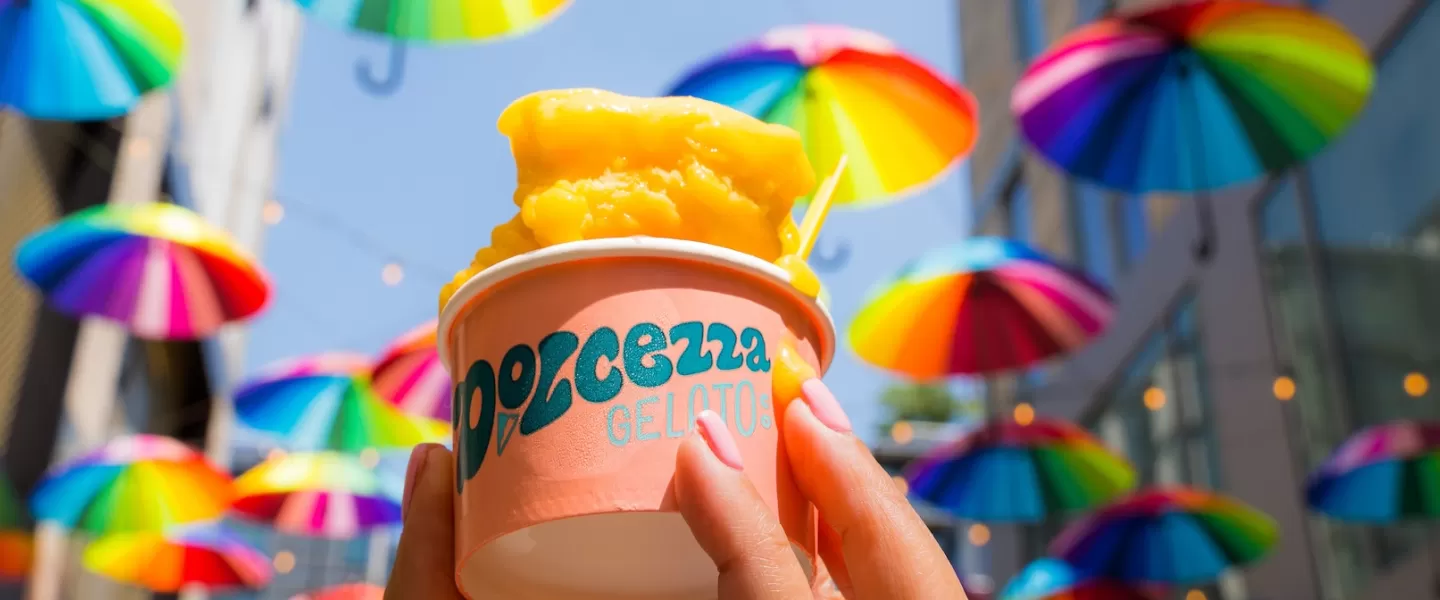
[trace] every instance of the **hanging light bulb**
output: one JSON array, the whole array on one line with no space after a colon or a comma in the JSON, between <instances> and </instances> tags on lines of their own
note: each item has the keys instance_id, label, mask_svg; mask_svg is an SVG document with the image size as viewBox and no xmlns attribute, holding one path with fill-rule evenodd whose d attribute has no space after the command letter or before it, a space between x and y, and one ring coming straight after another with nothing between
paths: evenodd
<instances>
[{"instance_id":1,"label":"hanging light bulb","mask_svg":"<svg viewBox=\"0 0 1440 600\"><path fill-rule=\"evenodd\" d=\"M1013 412L1015 422L1020 425L1025 426L1030 425L1035 420L1035 410L1031 404L1022 402L1016 405Z\"/></svg>"},{"instance_id":2,"label":"hanging light bulb","mask_svg":"<svg viewBox=\"0 0 1440 600\"><path fill-rule=\"evenodd\" d=\"M1296 383L1291 377L1282 375L1276 378L1273 384L1272 389L1274 396L1281 401L1288 401L1294 398L1297 390Z\"/></svg>"},{"instance_id":3,"label":"hanging light bulb","mask_svg":"<svg viewBox=\"0 0 1440 600\"><path fill-rule=\"evenodd\" d=\"M392 287L398 285L403 279L404 275L402 267L397 263L392 262L383 267L381 275L382 281L387 285Z\"/></svg>"}]
</instances>

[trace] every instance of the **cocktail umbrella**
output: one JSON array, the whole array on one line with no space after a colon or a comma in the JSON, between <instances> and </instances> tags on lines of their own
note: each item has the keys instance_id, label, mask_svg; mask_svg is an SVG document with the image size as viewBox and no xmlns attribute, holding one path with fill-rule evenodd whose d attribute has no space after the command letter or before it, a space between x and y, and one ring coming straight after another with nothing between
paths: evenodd
<instances>
[{"instance_id":1,"label":"cocktail umbrella","mask_svg":"<svg viewBox=\"0 0 1440 600\"><path fill-rule=\"evenodd\" d=\"M294 596L289 600L383 600L385 591L383 587L365 583L353 583L334 586L323 589Z\"/></svg>"},{"instance_id":2,"label":"cocktail umbrella","mask_svg":"<svg viewBox=\"0 0 1440 600\"><path fill-rule=\"evenodd\" d=\"M373 528L400 524L400 500L388 494L375 470L355 456L331 452L309 454L279 454L268 459L240 476L235 483L238 496L232 511L243 518L268 524L281 533L339 539L348 539Z\"/></svg>"},{"instance_id":3,"label":"cocktail umbrella","mask_svg":"<svg viewBox=\"0 0 1440 600\"><path fill-rule=\"evenodd\" d=\"M1368 428L1355 434L1339 447L1311 477L1307 485L1307 501L1314 510L1339 520L1379 524L1386 524L1407 520L1432 520L1440 518L1440 423L1412 421L1397 421Z\"/></svg>"},{"instance_id":4,"label":"cocktail umbrella","mask_svg":"<svg viewBox=\"0 0 1440 600\"><path fill-rule=\"evenodd\" d=\"M1133 468L1122 458L1105 448L1087 432L1066 421L1038 419L1023 425L1011 420L994 420L948 444L940 445L908 465L904 472L912 495L963 518L991 522L1037 523L1052 517L1092 508L1115 499L1133 488L1136 477Z\"/></svg>"},{"instance_id":5,"label":"cocktail umbrella","mask_svg":"<svg viewBox=\"0 0 1440 600\"><path fill-rule=\"evenodd\" d=\"M1070 525L1050 545L1050 554L1093 576L1134 585L1195 585L1213 581L1228 569L1257 561L1269 551L1278 539L1278 526L1269 516L1239 501L1205 491L1177 487L1147 490L1111 505Z\"/></svg>"},{"instance_id":6,"label":"cocktail umbrella","mask_svg":"<svg viewBox=\"0 0 1440 600\"><path fill-rule=\"evenodd\" d=\"M872 364L919 380L962 374L983 374L1022 368L1078 348L1105 329L1114 311L1106 290L1082 273L1058 264L1037 251L1013 241L996 238L971 238L962 243L932 251L906 265L899 274L873 292L848 329L850 345L860 358Z\"/></svg>"},{"instance_id":7,"label":"cocktail umbrella","mask_svg":"<svg viewBox=\"0 0 1440 600\"><path fill-rule=\"evenodd\" d=\"M262 588L269 584L272 576L270 561L258 550L245 543L241 538L214 523L175 529L165 532L140 532L112 534L91 542L84 551L83 561L86 568L114 580L142 587L156 592L169 593L195 588L212 591Z\"/></svg>"},{"instance_id":8,"label":"cocktail umbrella","mask_svg":"<svg viewBox=\"0 0 1440 600\"><path fill-rule=\"evenodd\" d=\"M133 435L114 440L94 451L56 467L43 479L30 501L31 512L36 519L94 535L134 532L157 532L181 524L212 520L222 515L230 505L235 493L231 478L189 447L174 439L151 435Z\"/></svg>"},{"instance_id":9,"label":"cocktail umbrella","mask_svg":"<svg viewBox=\"0 0 1440 600\"><path fill-rule=\"evenodd\" d=\"M370 383L370 361L364 356L330 352L276 365L239 387L233 396L239 420L252 428L283 437L288 449L300 451L330 450L358 452L370 449L404 448L449 437L449 423L404 414L378 397Z\"/></svg>"},{"instance_id":10,"label":"cocktail umbrella","mask_svg":"<svg viewBox=\"0 0 1440 600\"><path fill-rule=\"evenodd\" d=\"M1137 589L1121 584L1087 576L1068 563L1051 558L1042 558L1031 563L1007 584L998 599L1002 600L1150 600L1150 596Z\"/></svg>"},{"instance_id":11,"label":"cocktail umbrella","mask_svg":"<svg viewBox=\"0 0 1440 600\"><path fill-rule=\"evenodd\" d=\"M818 180L833 172L842 154L849 156L848 167L833 197L837 207L879 204L938 178L972 149L978 130L976 101L965 90L876 34L840 26L808 25L776 29L691 71L667 94L698 97L730 106L768 122L789 126L801 133Z\"/></svg>"},{"instance_id":12,"label":"cocktail umbrella","mask_svg":"<svg viewBox=\"0 0 1440 600\"><path fill-rule=\"evenodd\" d=\"M59 120L103 120L127 113L145 93L171 83L180 61L185 41L177 13L163 0L0 0L0 108L10 107L31 118Z\"/></svg>"},{"instance_id":13,"label":"cocktail umbrella","mask_svg":"<svg viewBox=\"0 0 1440 600\"><path fill-rule=\"evenodd\" d=\"M1249 0L1201 0L1131 12L1079 28L1062 39L1030 65L1013 90L1011 106L1024 136L1036 151L1073 176L1133 194L1153 191L1202 192L1256 179L1266 173L1280 171L1315 155L1361 111L1373 83L1374 70L1365 47L1340 25L1304 8ZM1205 237L1214 229L1204 197L1199 204Z\"/></svg>"},{"instance_id":14,"label":"cocktail umbrella","mask_svg":"<svg viewBox=\"0 0 1440 600\"><path fill-rule=\"evenodd\" d=\"M264 308L271 292L267 277L256 262L225 233L186 208L166 203L104 205L80 211L23 241L14 257L19 271L46 295L48 302L63 312L78 316L93 315L125 325L136 336L151 339L194 339L214 334L223 324L248 318ZM54 4L56 0L30 0L35 4Z\"/></svg>"},{"instance_id":15,"label":"cocktail umbrella","mask_svg":"<svg viewBox=\"0 0 1440 600\"><path fill-rule=\"evenodd\" d=\"M383 35L394 39L423 42L459 42L476 41L521 34L538 27L558 15L570 4L570 0L295 0L299 5L319 20L352 30Z\"/></svg>"},{"instance_id":16,"label":"cocktail umbrella","mask_svg":"<svg viewBox=\"0 0 1440 600\"><path fill-rule=\"evenodd\" d=\"M448 422L451 418L452 384L450 376L439 358L437 350L437 320L431 320L398 337L383 351L373 367L371 377L372 385L378 395L398 407L406 413Z\"/></svg>"},{"instance_id":17,"label":"cocktail umbrella","mask_svg":"<svg viewBox=\"0 0 1440 600\"><path fill-rule=\"evenodd\" d=\"M20 581L28 576L33 555L33 542L23 504L13 489L4 473L0 470L0 581Z\"/></svg>"}]
</instances>

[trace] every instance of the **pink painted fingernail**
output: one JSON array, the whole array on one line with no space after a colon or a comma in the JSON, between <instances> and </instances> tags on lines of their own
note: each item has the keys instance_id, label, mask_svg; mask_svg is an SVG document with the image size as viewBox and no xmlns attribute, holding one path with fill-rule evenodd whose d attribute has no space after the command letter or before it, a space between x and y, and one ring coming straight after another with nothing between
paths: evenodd
<instances>
[{"instance_id":1,"label":"pink painted fingernail","mask_svg":"<svg viewBox=\"0 0 1440 600\"><path fill-rule=\"evenodd\" d=\"M408 507L411 501L414 486L416 485L419 473L423 470L430 444L421 444L414 448L409 460L405 477L402 501L402 522L408 511Z\"/></svg>"},{"instance_id":2,"label":"pink painted fingernail","mask_svg":"<svg viewBox=\"0 0 1440 600\"><path fill-rule=\"evenodd\" d=\"M819 378L812 378L803 383L801 387L802 395L811 411L818 420L829 428L840 433L848 433L852 431L852 425L835 397L828 387Z\"/></svg>"},{"instance_id":3,"label":"pink painted fingernail","mask_svg":"<svg viewBox=\"0 0 1440 600\"><path fill-rule=\"evenodd\" d=\"M704 410L697 417L697 423L702 436L713 453L720 461L737 470L743 470L743 461L736 440L718 415L710 410Z\"/></svg>"}]
</instances>

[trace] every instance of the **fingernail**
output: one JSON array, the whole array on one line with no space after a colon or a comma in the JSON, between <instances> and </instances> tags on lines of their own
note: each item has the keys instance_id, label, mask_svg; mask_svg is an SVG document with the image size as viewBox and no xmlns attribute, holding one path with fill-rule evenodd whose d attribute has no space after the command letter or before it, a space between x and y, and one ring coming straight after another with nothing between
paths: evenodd
<instances>
[{"instance_id":1,"label":"fingernail","mask_svg":"<svg viewBox=\"0 0 1440 600\"><path fill-rule=\"evenodd\" d=\"M852 425L835 397L828 387L819 378L812 378L801 385L802 395L814 416L823 424L834 431L841 433L848 433L852 431Z\"/></svg>"},{"instance_id":2,"label":"fingernail","mask_svg":"<svg viewBox=\"0 0 1440 600\"><path fill-rule=\"evenodd\" d=\"M710 410L704 410L697 417L697 424L702 436L713 453L720 461L737 470L743 470L743 460L735 439L718 415Z\"/></svg>"},{"instance_id":3,"label":"fingernail","mask_svg":"<svg viewBox=\"0 0 1440 600\"><path fill-rule=\"evenodd\" d=\"M420 444L413 449L408 464L404 482L402 501L402 522L408 511L408 507L411 501L413 489L417 481L419 473L423 470L430 444Z\"/></svg>"}]
</instances>

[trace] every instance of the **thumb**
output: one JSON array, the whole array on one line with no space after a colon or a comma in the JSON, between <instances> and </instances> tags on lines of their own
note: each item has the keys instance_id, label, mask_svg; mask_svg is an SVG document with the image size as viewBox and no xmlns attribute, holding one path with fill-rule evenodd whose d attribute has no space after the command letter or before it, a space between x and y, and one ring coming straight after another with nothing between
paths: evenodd
<instances>
[{"instance_id":1,"label":"thumb","mask_svg":"<svg viewBox=\"0 0 1440 600\"><path fill-rule=\"evenodd\" d=\"M403 511L403 526L394 564L385 593L384 600L398 600L402 598L422 598L440 600L462 600L454 579L455 558L453 496L454 492L454 466L452 453L439 444L422 444L413 451L407 473Z\"/></svg>"}]
</instances>

